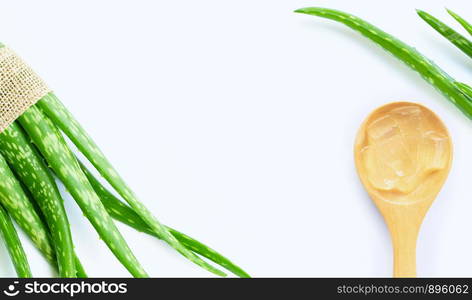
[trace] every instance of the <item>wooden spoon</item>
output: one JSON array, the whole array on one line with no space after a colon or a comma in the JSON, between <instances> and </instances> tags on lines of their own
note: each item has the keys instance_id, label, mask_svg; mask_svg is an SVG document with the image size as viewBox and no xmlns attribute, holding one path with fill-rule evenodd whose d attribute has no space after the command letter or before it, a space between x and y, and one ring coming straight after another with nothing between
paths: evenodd
<instances>
[{"instance_id":1,"label":"wooden spoon","mask_svg":"<svg viewBox=\"0 0 472 300\"><path fill-rule=\"evenodd\" d=\"M442 121L429 109L419 104L404 102L398 102L385 105L373 111L362 124L355 141L355 160L357 171L364 186L383 216L391 234L394 253L394 277L416 277L416 244L419 231L424 216L439 192L445 181L449 172L452 160L452 143L448 132Z\"/></svg>"}]
</instances>

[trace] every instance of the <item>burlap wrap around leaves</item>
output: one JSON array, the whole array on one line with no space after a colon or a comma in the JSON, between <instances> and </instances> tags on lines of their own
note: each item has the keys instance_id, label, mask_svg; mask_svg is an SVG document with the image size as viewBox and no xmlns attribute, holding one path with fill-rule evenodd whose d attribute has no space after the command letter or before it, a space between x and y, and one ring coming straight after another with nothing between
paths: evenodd
<instances>
[{"instance_id":1,"label":"burlap wrap around leaves","mask_svg":"<svg viewBox=\"0 0 472 300\"><path fill-rule=\"evenodd\" d=\"M18 56L10 49L6 47L0 47L0 132L2 132L26 110L51 91L42 79Z\"/></svg>"}]
</instances>

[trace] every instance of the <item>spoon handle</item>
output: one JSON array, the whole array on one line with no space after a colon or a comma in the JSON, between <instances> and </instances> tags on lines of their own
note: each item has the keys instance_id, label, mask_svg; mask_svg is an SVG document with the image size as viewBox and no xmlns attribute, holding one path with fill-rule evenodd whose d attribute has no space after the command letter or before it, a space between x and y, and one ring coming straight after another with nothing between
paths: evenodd
<instances>
[{"instance_id":1,"label":"spoon handle","mask_svg":"<svg viewBox=\"0 0 472 300\"><path fill-rule=\"evenodd\" d=\"M402 228L404 229L397 228L394 233L392 233L394 256L394 277L416 277L416 246L418 231L416 228Z\"/></svg>"},{"instance_id":2,"label":"spoon handle","mask_svg":"<svg viewBox=\"0 0 472 300\"><path fill-rule=\"evenodd\" d=\"M394 277L416 277L416 248L417 240L423 218L427 210L427 206L422 203L418 203L413 205L398 205L390 206L389 209L390 213L386 219L392 239L394 258Z\"/></svg>"},{"instance_id":3,"label":"spoon handle","mask_svg":"<svg viewBox=\"0 0 472 300\"><path fill-rule=\"evenodd\" d=\"M383 215L391 235L394 255L394 268L393 277L416 277L416 246L418 236L423 219L432 201L414 201L410 203L405 203L401 204L395 203L390 203L383 201L376 201L377 206Z\"/></svg>"}]
</instances>

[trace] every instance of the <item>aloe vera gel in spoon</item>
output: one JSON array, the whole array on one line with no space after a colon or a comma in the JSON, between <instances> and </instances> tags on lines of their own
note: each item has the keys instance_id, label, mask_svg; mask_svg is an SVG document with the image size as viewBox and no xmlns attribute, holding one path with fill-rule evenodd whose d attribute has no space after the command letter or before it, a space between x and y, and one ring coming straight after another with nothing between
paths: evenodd
<instances>
[{"instance_id":1,"label":"aloe vera gel in spoon","mask_svg":"<svg viewBox=\"0 0 472 300\"><path fill-rule=\"evenodd\" d=\"M442 187L448 175L452 159L452 144L448 131L440 119L429 109L419 104L406 102L398 102L385 105L373 111L361 125L355 143L355 160L358 173L363 185L383 216L391 234L394 257L394 277L416 277L416 243L421 224L426 213Z\"/></svg>"}]
</instances>

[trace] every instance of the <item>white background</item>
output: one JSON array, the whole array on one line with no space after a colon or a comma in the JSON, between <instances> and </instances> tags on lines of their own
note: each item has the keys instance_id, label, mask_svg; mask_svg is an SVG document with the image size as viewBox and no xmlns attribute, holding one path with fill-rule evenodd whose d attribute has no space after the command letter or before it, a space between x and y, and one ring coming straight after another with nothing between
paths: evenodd
<instances>
[{"instance_id":1,"label":"white background","mask_svg":"<svg viewBox=\"0 0 472 300\"><path fill-rule=\"evenodd\" d=\"M360 184L354 167L352 149L356 130L365 116L378 106L391 101L414 101L424 104L440 115L451 131L455 147L455 159L449 179L425 219L418 243L418 275L423 276L472 276L472 122L418 76L363 37L332 21L291 13L295 9L307 6L323 6L345 10L362 17L419 49L458 79L470 83L472 61L433 31L416 15L415 8L424 9L451 24L456 24L444 11L445 5L472 21L471 1L366 1L280 1L115 1L11 1L1 2L0 40L16 50L49 84L96 140L106 154L148 207L164 222L210 245L256 276L392 276L392 259L389 235L380 215ZM90 276L130 276L100 240L71 198L66 199L77 252ZM161 242L119 225L133 249L151 276L212 276L181 257ZM53 273L30 243L24 242L35 276L49 276ZM0 248L0 276L15 276L3 244Z\"/></svg>"}]
</instances>

